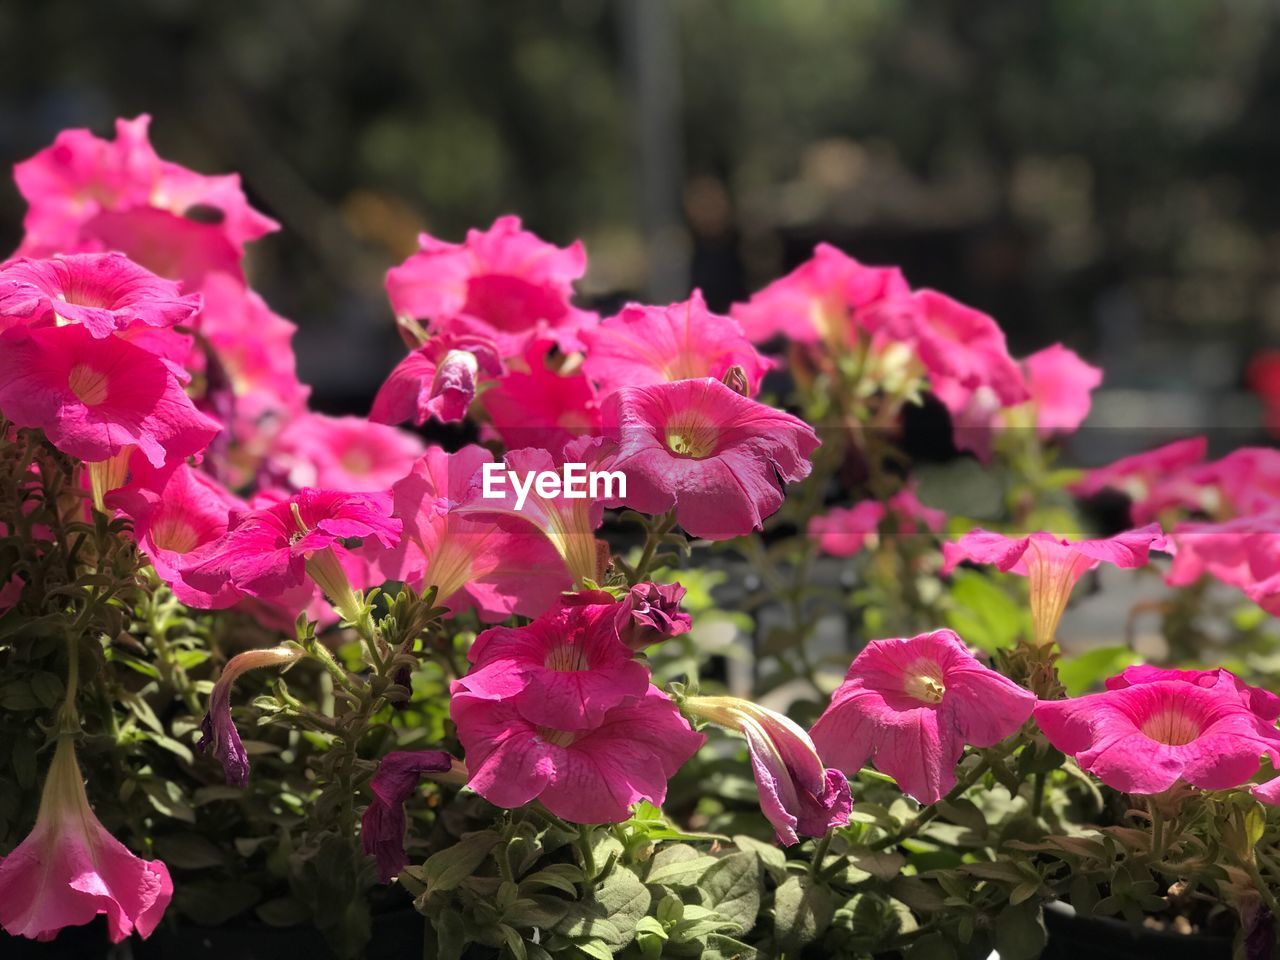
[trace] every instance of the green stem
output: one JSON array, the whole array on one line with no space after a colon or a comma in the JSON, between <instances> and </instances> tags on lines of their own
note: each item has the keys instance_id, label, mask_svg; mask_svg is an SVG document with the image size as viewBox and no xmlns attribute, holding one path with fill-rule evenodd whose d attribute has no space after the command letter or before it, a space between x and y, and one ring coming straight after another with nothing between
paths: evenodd
<instances>
[{"instance_id":1,"label":"green stem","mask_svg":"<svg viewBox=\"0 0 1280 960\"><path fill-rule=\"evenodd\" d=\"M817 842L812 860L810 864L808 874L811 879L815 878L821 870L829 849L833 835L833 831L829 829Z\"/></svg>"},{"instance_id":2,"label":"green stem","mask_svg":"<svg viewBox=\"0 0 1280 960\"><path fill-rule=\"evenodd\" d=\"M983 757L980 763L956 783L955 787L938 802L922 808L898 833L883 838L870 845L870 850L880 850L895 846L919 833L921 829L938 816L940 804L951 802L959 798L969 789L987 772L991 769L992 762L989 757Z\"/></svg>"},{"instance_id":3,"label":"green stem","mask_svg":"<svg viewBox=\"0 0 1280 960\"><path fill-rule=\"evenodd\" d=\"M592 829L590 825L579 825L577 842L582 859L584 876L589 885L596 876L596 867L591 842L591 833Z\"/></svg>"},{"instance_id":4,"label":"green stem","mask_svg":"<svg viewBox=\"0 0 1280 960\"><path fill-rule=\"evenodd\" d=\"M1152 823L1152 845L1151 850L1153 859L1159 860L1163 855L1164 849L1164 818L1157 803L1153 799L1148 798L1148 808Z\"/></svg>"},{"instance_id":5,"label":"green stem","mask_svg":"<svg viewBox=\"0 0 1280 960\"><path fill-rule=\"evenodd\" d=\"M634 569L632 585L643 581L648 574L656 552L662 540L675 526L676 522L674 508L661 517L657 518L657 522L648 526L646 530L646 539L641 556Z\"/></svg>"}]
</instances>

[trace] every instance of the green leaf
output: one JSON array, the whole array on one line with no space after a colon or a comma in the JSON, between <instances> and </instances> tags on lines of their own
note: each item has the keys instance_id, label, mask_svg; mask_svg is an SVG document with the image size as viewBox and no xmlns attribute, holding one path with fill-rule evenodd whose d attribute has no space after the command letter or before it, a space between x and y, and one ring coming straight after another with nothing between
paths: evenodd
<instances>
[{"instance_id":1,"label":"green leaf","mask_svg":"<svg viewBox=\"0 0 1280 960\"><path fill-rule=\"evenodd\" d=\"M214 844L203 836L193 833L184 833L158 837L155 843L156 850L160 857L168 866L195 870L219 867L225 863L223 852Z\"/></svg>"},{"instance_id":2,"label":"green leaf","mask_svg":"<svg viewBox=\"0 0 1280 960\"><path fill-rule=\"evenodd\" d=\"M541 886L561 890L576 898L578 894L577 885L583 882L583 875L581 869L575 864L553 864L523 878L520 883L521 889L527 886L536 887Z\"/></svg>"},{"instance_id":3,"label":"green leaf","mask_svg":"<svg viewBox=\"0 0 1280 960\"><path fill-rule=\"evenodd\" d=\"M13 770L19 785L25 789L32 789L36 781L36 752L35 747L27 737L20 734L13 741L10 756Z\"/></svg>"},{"instance_id":4,"label":"green leaf","mask_svg":"<svg viewBox=\"0 0 1280 960\"><path fill-rule=\"evenodd\" d=\"M997 917L995 927L995 948L1002 960L1034 960L1039 957L1045 946L1047 937L1039 903L1028 902L1005 908Z\"/></svg>"},{"instance_id":5,"label":"green leaf","mask_svg":"<svg viewBox=\"0 0 1280 960\"><path fill-rule=\"evenodd\" d=\"M713 909L723 917L737 924L737 932L746 933L753 927L759 911L761 894L761 869L759 859L755 853L743 851L724 857L707 871L700 883L699 888L704 906Z\"/></svg>"},{"instance_id":6,"label":"green leaf","mask_svg":"<svg viewBox=\"0 0 1280 960\"><path fill-rule=\"evenodd\" d=\"M761 841L746 835L735 835L732 839L734 844L741 850L753 852L758 856L762 863L771 873L786 869L786 856L783 850L774 844Z\"/></svg>"},{"instance_id":7,"label":"green leaf","mask_svg":"<svg viewBox=\"0 0 1280 960\"><path fill-rule=\"evenodd\" d=\"M829 888L813 884L806 878L791 876L780 885L775 892L774 911L775 940L779 947L789 955L799 953L805 945L816 942L825 932L831 921L835 906Z\"/></svg>"},{"instance_id":8,"label":"green leaf","mask_svg":"<svg viewBox=\"0 0 1280 960\"><path fill-rule=\"evenodd\" d=\"M593 898L604 910L607 917L617 928L624 938L623 947L633 938L638 920L646 914L651 902L651 893L631 869L617 866L594 892Z\"/></svg>"},{"instance_id":9,"label":"green leaf","mask_svg":"<svg viewBox=\"0 0 1280 960\"><path fill-rule=\"evenodd\" d=\"M700 960L755 960L759 955L757 950L747 944L728 936L717 934L713 934L707 938L706 947L701 951Z\"/></svg>"},{"instance_id":10,"label":"green leaf","mask_svg":"<svg viewBox=\"0 0 1280 960\"><path fill-rule=\"evenodd\" d=\"M43 706L48 709L54 707L62 701L65 691L63 682L57 675L46 672L40 672L32 675L29 680L32 691Z\"/></svg>"},{"instance_id":11,"label":"green leaf","mask_svg":"<svg viewBox=\"0 0 1280 960\"><path fill-rule=\"evenodd\" d=\"M165 816L188 823L195 823L195 812L177 784L169 781L149 780L141 784L153 807Z\"/></svg>"},{"instance_id":12,"label":"green leaf","mask_svg":"<svg viewBox=\"0 0 1280 960\"><path fill-rule=\"evenodd\" d=\"M1068 696L1074 697L1082 695L1098 687L1105 678L1119 673L1129 666L1141 662L1141 658L1128 647L1101 647L1075 656L1062 658L1058 664L1058 672Z\"/></svg>"},{"instance_id":13,"label":"green leaf","mask_svg":"<svg viewBox=\"0 0 1280 960\"><path fill-rule=\"evenodd\" d=\"M310 918L310 911L305 905L291 897L282 897L265 902L258 906L255 911L256 915L267 925L275 927L290 927L304 925Z\"/></svg>"},{"instance_id":14,"label":"green leaf","mask_svg":"<svg viewBox=\"0 0 1280 960\"><path fill-rule=\"evenodd\" d=\"M934 932L921 937L911 944L904 956L904 960L956 960L956 952L954 946L940 933Z\"/></svg>"},{"instance_id":15,"label":"green leaf","mask_svg":"<svg viewBox=\"0 0 1280 960\"><path fill-rule=\"evenodd\" d=\"M458 843L431 856L424 865L423 874L429 894L451 890L474 873L500 839L495 831L481 831L466 836Z\"/></svg>"},{"instance_id":16,"label":"green leaf","mask_svg":"<svg viewBox=\"0 0 1280 960\"><path fill-rule=\"evenodd\" d=\"M951 598L952 604L946 615L948 625L968 643L989 652L1014 646L1020 636L1030 635L1030 616L1023 602L989 575L961 568L952 574Z\"/></svg>"},{"instance_id":17,"label":"green leaf","mask_svg":"<svg viewBox=\"0 0 1280 960\"><path fill-rule=\"evenodd\" d=\"M713 866L718 862L716 858L700 852L693 847L686 844L673 844L662 848L652 859L645 882L651 884L666 884L676 886L693 886Z\"/></svg>"}]
</instances>

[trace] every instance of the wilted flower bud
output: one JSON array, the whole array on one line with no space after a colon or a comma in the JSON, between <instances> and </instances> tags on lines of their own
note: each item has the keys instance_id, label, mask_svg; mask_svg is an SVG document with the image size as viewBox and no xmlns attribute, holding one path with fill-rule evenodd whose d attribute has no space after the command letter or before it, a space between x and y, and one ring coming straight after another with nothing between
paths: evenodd
<instances>
[{"instance_id":1,"label":"wilted flower bud","mask_svg":"<svg viewBox=\"0 0 1280 960\"><path fill-rule=\"evenodd\" d=\"M686 591L681 584L662 584L643 582L632 587L629 593L621 600L616 615L616 624L620 638L632 649L639 651L651 645L688 632L691 628L691 617L678 606Z\"/></svg>"},{"instance_id":2,"label":"wilted flower bud","mask_svg":"<svg viewBox=\"0 0 1280 960\"><path fill-rule=\"evenodd\" d=\"M751 395L750 384L744 367L739 364L734 364L723 375L722 382L732 390L740 395L750 397Z\"/></svg>"},{"instance_id":3,"label":"wilted flower bud","mask_svg":"<svg viewBox=\"0 0 1280 960\"><path fill-rule=\"evenodd\" d=\"M208 711L201 723L202 736L196 747L203 751L209 751L222 764L228 785L243 787L247 785L249 772L248 758L231 715L230 695L235 680L246 671L270 666L288 667L304 655L300 648L293 646L281 646L275 648L252 650L239 654L228 661L210 695Z\"/></svg>"},{"instance_id":4,"label":"wilted flower bud","mask_svg":"<svg viewBox=\"0 0 1280 960\"><path fill-rule=\"evenodd\" d=\"M409 862L404 847L406 820L404 804L413 793L422 777L433 775L449 778L458 783L465 782L466 772L461 763L446 752L437 750L394 751L383 757L369 784L373 797L362 818L361 838L364 851L376 859L380 880L388 884Z\"/></svg>"}]
</instances>

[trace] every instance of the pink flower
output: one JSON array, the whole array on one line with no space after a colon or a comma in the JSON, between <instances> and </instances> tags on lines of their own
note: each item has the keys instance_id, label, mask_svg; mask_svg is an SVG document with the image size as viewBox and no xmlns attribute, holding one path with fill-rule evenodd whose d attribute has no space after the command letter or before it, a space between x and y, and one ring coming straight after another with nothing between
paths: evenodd
<instances>
[{"instance_id":1,"label":"pink flower","mask_svg":"<svg viewBox=\"0 0 1280 960\"><path fill-rule=\"evenodd\" d=\"M632 650L640 651L659 642L687 633L692 627L692 617L680 608L680 602L687 590L679 583L669 584L642 582L633 586L615 607L615 623L621 640Z\"/></svg>"},{"instance_id":2,"label":"pink flower","mask_svg":"<svg viewBox=\"0 0 1280 960\"><path fill-rule=\"evenodd\" d=\"M244 504L208 475L182 464L166 479L153 475L139 477L137 468L129 485L113 492L107 499L107 505L132 520L132 536L159 576L184 604L203 609L224 606L235 599L234 587L226 583L214 596L196 589L183 580L180 568L185 557L197 548L217 540L227 531L230 514L245 510ZM148 485L157 479L157 486Z\"/></svg>"},{"instance_id":3,"label":"pink flower","mask_svg":"<svg viewBox=\"0 0 1280 960\"><path fill-rule=\"evenodd\" d=\"M357 417L333 417L308 412L290 422L275 439L264 470L292 489L311 487L363 493L385 491L406 475L424 451L424 445L417 437L396 428Z\"/></svg>"},{"instance_id":4,"label":"pink flower","mask_svg":"<svg viewBox=\"0 0 1280 960\"><path fill-rule=\"evenodd\" d=\"M797 418L737 394L719 381L708 378L619 390L607 399L604 417L607 434L618 446L608 465L625 473L627 481L625 504L643 513L660 514L674 507L678 522L691 536L725 540L763 527L763 520L777 510L783 501L782 483L802 480L811 470L810 456L820 443L811 427Z\"/></svg>"},{"instance_id":5,"label":"pink flower","mask_svg":"<svg viewBox=\"0 0 1280 960\"><path fill-rule=\"evenodd\" d=\"M752 342L760 343L780 333L799 343L822 343L846 345L852 342L861 320L884 300L909 295L909 287L898 268L867 267L828 244L818 244L812 258L790 273L755 294L747 304L734 305L731 312Z\"/></svg>"},{"instance_id":6,"label":"pink flower","mask_svg":"<svg viewBox=\"0 0 1280 960\"><path fill-rule=\"evenodd\" d=\"M199 750L209 752L223 767L227 784L231 786L246 787L250 769L247 755L232 717L230 699L233 686L237 678L249 670L273 667L287 669L304 655L302 650L295 646L281 646L275 648L251 650L232 657L224 667L210 694L208 710L201 723L202 736L197 745Z\"/></svg>"},{"instance_id":7,"label":"pink flower","mask_svg":"<svg viewBox=\"0 0 1280 960\"><path fill-rule=\"evenodd\" d=\"M1279 742L1274 728L1251 711L1249 699L1241 694L1235 678L1224 671L1212 687L1184 679L1156 679L1069 700L1041 701L1035 709L1036 722L1052 744L1106 784L1125 793L1148 794L1161 793L1179 780L1204 789L1228 789L1245 783L1257 772L1262 754L1280 759Z\"/></svg>"},{"instance_id":8,"label":"pink flower","mask_svg":"<svg viewBox=\"0 0 1280 960\"><path fill-rule=\"evenodd\" d=\"M612 823L626 820L632 804L644 798L659 806L665 800L667 782L706 740L692 729L667 696L651 685L642 697L628 699L605 713L599 725L589 730L563 730L537 725L522 714L522 700L495 701L479 698L456 686L449 709L466 755L470 787L494 805L515 809L537 800L557 816L574 823Z\"/></svg>"},{"instance_id":9,"label":"pink flower","mask_svg":"<svg viewBox=\"0 0 1280 960\"><path fill-rule=\"evenodd\" d=\"M700 292L695 290L687 302L664 307L651 307L633 303L582 336L587 348L583 368L605 396L623 387L642 386L679 380L707 378L721 379L734 365L743 369L749 396L758 392L761 378L774 363L758 354L736 320L709 312Z\"/></svg>"},{"instance_id":10,"label":"pink flower","mask_svg":"<svg viewBox=\"0 0 1280 960\"><path fill-rule=\"evenodd\" d=\"M109 939L116 944L135 931L145 939L154 931L172 898L173 885L164 862L141 860L106 831L89 806L71 738L59 739L44 788L33 832L0 862L0 925L9 935L49 941L63 928L87 924L100 914L106 914Z\"/></svg>"},{"instance_id":11,"label":"pink flower","mask_svg":"<svg viewBox=\"0 0 1280 960\"><path fill-rule=\"evenodd\" d=\"M1221 517L1245 515L1273 510L1280 495L1280 450L1261 447L1243 447L1233 451L1217 461L1189 468L1186 477L1187 482L1199 489L1194 506L1210 514Z\"/></svg>"},{"instance_id":12,"label":"pink flower","mask_svg":"<svg viewBox=\"0 0 1280 960\"><path fill-rule=\"evenodd\" d=\"M1188 468L1203 461L1207 448L1207 439L1202 436L1174 442L1153 450L1120 459L1106 466L1091 470L1071 489L1078 494L1091 497L1108 488L1126 494L1132 502L1132 520L1136 523L1152 522L1166 507L1183 505L1188 494L1187 486L1182 480Z\"/></svg>"},{"instance_id":13,"label":"pink flower","mask_svg":"<svg viewBox=\"0 0 1280 960\"><path fill-rule=\"evenodd\" d=\"M1274 723L1280 716L1280 697L1265 689L1251 686L1226 669L1220 668L1198 670L1165 668L1143 664L1128 667L1121 674L1108 678L1105 682L1106 690L1118 690L1146 683L1162 681L1178 681L1209 689L1224 689L1223 679L1229 680L1245 706L1261 720L1269 724Z\"/></svg>"},{"instance_id":14,"label":"pink flower","mask_svg":"<svg viewBox=\"0 0 1280 960\"><path fill-rule=\"evenodd\" d=\"M453 454L431 446L404 478L393 486L394 515L404 523L402 543L383 557L383 570L387 577L438 589L439 601L457 613L474 605L483 621L503 620L513 613L533 618L551 606L560 592L572 586L572 579L550 539L524 522L512 525L492 516L473 516L459 511L460 502L467 497L484 464L493 462L493 455L482 447L468 446Z\"/></svg>"},{"instance_id":15,"label":"pink flower","mask_svg":"<svg viewBox=\"0 0 1280 960\"><path fill-rule=\"evenodd\" d=\"M847 508L837 507L812 518L808 525L808 536L817 540L819 549L828 554L838 557L848 557L860 552L870 540L877 536L880 524L887 514L887 507L879 501L866 500Z\"/></svg>"},{"instance_id":16,"label":"pink flower","mask_svg":"<svg viewBox=\"0 0 1280 960\"><path fill-rule=\"evenodd\" d=\"M364 852L376 858L380 881L388 884L409 862L404 846L406 821L404 804L416 789L420 779L425 774L449 772L457 761L447 752L436 750L394 751L384 756L369 783L373 798L362 816L361 840Z\"/></svg>"},{"instance_id":17,"label":"pink flower","mask_svg":"<svg viewBox=\"0 0 1280 960\"><path fill-rule=\"evenodd\" d=\"M746 740L763 812L774 827L778 841L785 845L796 844L801 836L824 837L830 828L847 825L852 806L849 781L839 770L825 768L816 748L807 733L787 717L751 702L729 697L690 697L684 703L685 710L692 715L741 733Z\"/></svg>"},{"instance_id":18,"label":"pink flower","mask_svg":"<svg viewBox=\"0 0 1280 960\"><path fill-rule=\"evenodd\" d=\"M1000 571L1013 573L1030 578L1030 601L1038 645L1051 644L1073 587L1082 575L1104 562L1127 569L1148 564L1150 550L1166 550L1166 538L1156 523L1105 539L1072 541L1047 532L1037 532L1025 537L1013 538L979 529L972 530L958 541L945 544L943 573L948 573L964 560L995 565Z\"/></svg>"},{"instance_id":19,"label":"pink flower","mask_svg":"<svg viewBox=\"0 0 1280 960\"><path fill-rule=\"evenodd\" d=\"M533 723L562 730L581 730L598 726L605 713L629 697L642 697L649 684L649 673L619 637L615 621L614 603L561 605L524 627L494 627L481 633L468 653L471 669L457 686L477 698L518 701L522 715Z\"/></svg>"},{"instance_id":20,"label":"pink flower","mask_svg":"<svg viewBox=\"0 0 1280 960\"><path fill-rule=\"evenodd\" d=\"M549 368L546 360L551 342L544 340L532 344L524 358L528 372L512 370L483 395L482 404L504 445L509 449L538 447L556 453L573 438L599 432L601 420L597 394L587 377L581 372L560 373Z\"/></svg>"},{"instance_id":21,"label":"pink flower","mask_svg":"<svg viewBox=\"0 0 1280 960\"><path fill-rule=\"evenodd\" d=\"M387 273L386 286L395 315L426 320L433 333L462 328L474 333L484 333L496 342L502 357L520 355L533 337L545 331L567 350L578 349L577 331L589 317L571 306L573 283L585 273L587 257L580 241L560 249L523 230L519 217L506 216L498 218L487 231L470 230L464 244L452 244L422 233L419 252Z\"/></svg>"},{"instance_id":22,"label":"pink flower","mask_svg":"<svg viewBox=\"0 0 1280 960\"><path fill-rule=\"evenodd\" d=\"M852 775L868 762L896 779L902 791L922 803L936 803L957 783L954 771L966 744L989 748L1017 731L1030 716L1036 700L1034 694L978 662L953 631L943 629L911 638L873 641L856 657L828 707L810 733L824 761Z\"/></svg>"},{"instance_id":23,"label":"pink flower","mask_svg":"<svg viewBox=\"0 0 1280 960\"><path fill-rule=\"evenodd\" d=\"M1035 410L1037 432L1043 439L1056 434L1072 433L1083 423L1091 407L1091 392L1102 382L1102 370L1081 360L1077 354L1059 344L1055 344L1023 359L1025 379Z\"/></svg>"},{"instance_id":24,"label":"pink flower","mask_svg":"<svg viewBox=\"0 0 1280 960\"><path fill-rule=\"evenodd\" d=\"M0 267L0 317L18 317L33 326L79 324L99 340L136 323L163 328L188 322L202 304L199 296L181 296L178 284L163 279L138 266L120 253L74 255L43 260L15 259Z\"/></svg>"},{"instance_id":25,"label":"pink flower","mask_svg":"<svg viewBox=\"0 0 1280 960\"><path fill-rule=\"evenodd\" d=\"M505 371L493 341L481 336L449 333L433 337L402 360L379 389L370 412L370 419L383 423L399 423L411 420L419 426L433 416L443 422L456 422L464 418L482 379L498 377Z\"/></svg>"},{"instance_id":26,"label":"pink flower","mask_svg":"<svg viewBox=\"0 0 1280 960\"><path fill-rule=\"evenodd\" d=\"M1273 509L1270 513L1242 517L1220 523L1181 523L1174 528L1171 539L1176 548L1174 560L1166 577L1168 583L1175 586L1192 584L1207 574L1242 591L1252 600L1270 613L1280 614L1280 510Z\"/></svg>"},{"instance_id":27,"label":"pink flower","mask_svg":"<svg viewBox=\"0 0 1280 960\"><path fill-rule=\"evenodd\" d=\"M169 466L203 450L220 428L218 423L195 409L171 366L162 359L116 335L98 340L81 324L64 327L14 328L6 333L0 349L0 410L18 426L41 428L59 451L88 462L107 460L129 447L137 447L154 467Z\"/></svg>"},{"instance_id":28,"label":"pink flower","mask_svg":"<svg viewBox=\"0 0 1280 960\"><path fill-rule=\"evenodd\" d=\"M189 585L222 601L226 583L235 589L233 593L271 600L303 584L307 575L322 589L343 616L353 620L358 604L340 558L350 552L346 542L355 537L390 549L399 541L402 521L391 517L391 494L353 494L309 488L286 500L238 516L223 537L192 552L179 570Z\"/></svg>"}]
</instances>

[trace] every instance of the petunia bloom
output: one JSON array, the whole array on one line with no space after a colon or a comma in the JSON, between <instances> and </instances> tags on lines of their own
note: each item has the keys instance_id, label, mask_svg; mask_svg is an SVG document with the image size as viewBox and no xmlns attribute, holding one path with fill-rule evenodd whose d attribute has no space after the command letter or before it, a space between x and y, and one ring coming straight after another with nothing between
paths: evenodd
<instances>
[{"instance_id":1,"label":"petunia bloom","mask_svg":"<svg viewBox=\"0 0 1280 960\"><path fill-rule=\"evenodd\" d=\"M405 357L393 370L376 394L369 417L376 422L392 424L410 421L420 426L432 417L444 422L456 422L464 418L483 379L499 377L505 370L493 340L481 336L445 333L433 337Z\"/></svg>"},{"instance_id":2,"label":"petunia bloom","mask_svg":"<svg viewBox=\"0 0 1280 960\"><path fill-rule=\"evenodd\" d=\"M494 430L508 449L532 447L542 448L554 454L575 438L600 433L600 406L596 391L589 379L580 370L560 371L547 366L551 341L539 340L532 345L523 357L524 369L510 371L483 395L482 404Z\"/></svg>"},{"instance_id":3,"label":"petunia bloom","mask_svg":"<svg viewBox=\"0 0 1280 960\"><path fill-rule=\"evenodd\" d=\"M1234 677L1223 671L1211 687L1179 679L1158 679L1067 700L1042 701L1035 707L1035 720L1051 743L1109 786L1126 793L1153 794L1162 792L1180 781L1205 789L1229 789L1245 783L1258 771L1262 755L1280 759L1280 742L1271 723L1263 721L1251 710L1249 700L1241 695Z\"/></svg>"},{"instance_id":4,"label":"petunia bloom","mask_svg":"<svg viewBox=\"0 0 1280 960\"><path fill-rule=\"evenodd\" d=\"M374 796L362 817L361 840L364 851L375 858L381 883L390 883L409 862L404 846L406 822L404 804L413 793L423 775L449 772L456 762L449 753L437 750L393 751L381 759L368 787Z\"/></svg>"},{"instance_id":5,"label":"petunia bloom","mask_svg":"<svg viewBox=\"0 0 1280 960\"><path fill-rule=\"evenodd\" d=\"M760 380L773 363L760 355L734 319L709 312L700 291L695 290L688 301L659 308L631 303L615 316L582 334L587 349L583 368L605 396L620 388L707 377L720 379L735 366L743 372L748 396L759 390Z\"/></svg>"},{"instance_id":6,"label":"petunia bloom","mask_svg":"<svg viewBox=\"0 0 1280 960\"><path fill-rule=\"evenodd\" d=\"M1117 690L1142 684L1161 681L1178 681L1210 689L1224 689L1223 682L1224 678L1230 682L1244 705L1264 722L1272 725L1280 716L1280 697L1268 690L1250 685L1225 668L1192 669L1163 668L1145 664L1129 666L1120 674L1108 678L1105 682L1106 690Z\"/></svg>"},{"instance_id":7,"label":"petunia bloom","mask_svg":"<svg viewBox=\"0 0 1280 960\"><path fill-rule=\"evenodd\" d=\"M825 768L817 750L807 733L787 717L751 702L730 697L690 697L682 704L687 713L742 734L746 740L763 812L774 827L778 841L785 845L796 844L801 836L822 837L832 828L847 825L852 805L849 783L842 771Z\"/></svg>"},{"instance_id":8,"label":"petunia bloom","mask_svg":"<svg viewBox=\"0 0 1280 960\"><path fill-rule=\"evenodd\" d=\"M815 540L821 551L835 557L849 557L859 552L866 546L876 540L880 524L887 514L887 507L878 500L864 500L850 507L835 507L811 518L807 527L809 536Z\"/></svg>"},{"instance_id":9,"label":"petunia bloom","mask_svg":"<svg viewBox=\"0 0 1280 960\"><path fill-rule=\"evenodd\" d=\"M353 416L335 417L314 413L305 413L289 422L272 441L263 472L287 488L296 490L308 487L367 493L386 491L397 481L405 476L425 450L424 444L414 435L394 427Z\"/></svg>"},{"instance_id":10,"label":"petunia bloom","mask_svg":"<svg viewBox=\"0 0 1280 960\"><path fill-rule=\"evenodd\" d=\"M560 605L524 627L495 626L479 634L467 655L473 667L458 682L459 688L476 697L499 701L519 699L521 714L532 723L562 730L581 730L598 726L605 713L628 698L642 696L649 685L649 673L618 636L613 603Z\"/></svg>"},{"instance_id":11,"label":"petunia bloom","mask_svg":"<svg viewBox=\"0 0 1280 960\"><path fill-rule=\"evenodd\" d=\"M680 583L662 584L647 581L633 585L616 606L615 623L620 639L632 650L639 651L655 644L686 633L692 628L692 619L679 605L687 590Z\"/></svg>"},{"instance_id":12,"label":"petunia bloom","mask_svg":"<svg viewBox=\"0 0 1280 960\"><path fill-rule=\"evenodd\" d=\"M1152 450L1119 459L1108 465L1087 471L1082 479L1072 487L1072 491L1083 496L1092 496L1109 489L1125 494L1130 498L1132 522L1142 524L1155 520L1169 506L1185 506L1196 495L1185 480L1188 469L1203 462L1207 449L1207 439L1202 436L1177 441Z\"/></svg>"},{"instance_id":13,"label":"petunia bloom","mask_svg":"<svg viewBox=\"0 0 1280 960\"><path fill-rule=\"evenodd\" d=\"M1253 601L1272 614L1280 614L1280 509L1216 523L1178 523L1169 537L1177 549L1165 581L1176 587L1194 583L1206 574L1240 590Z\"/></svg>"},{"instance_id":14,"label":"petunia bloom","mask_svg":"<svg viewBox=\"0 0 1280 960\"><path fill-rule=\"evenodd\" d=\"M110 942L119 943L136 931L143 938L151 936L173 897L173 884L164 862L142 860L106 831L89 805L71 738L63 736L56 747L33 830L8 856L0 860L0 925L9 935L49 941L63 928L87 924L100 914L105 914Z\"/></svg>"},{"instance_id":15,"label":"petunia bloom","mask_svg":"<svg viewBox=\"0 0 1280 960\"><path fill-rule=\"evenodd\" d=\"M643 799L659 805L665 800L668 781L706 740L692 729L668 697L652 685L642 697L628 699L605 713L599 725L589 730L561 730L538 725L522 715L520 702L484 700L456 687L449 707L471 776L467 785L494 805L512 810L537 800L553 814L574 823L617 823L629 817L631 805Z\"/></svg>"},{"instance_id":16,"label":"petunia bloom","mask_svg":"<svg viewBox=\"0 0 1280 960\"><path fill-rule=\"evenodd\" d=\"M782 484L801 481L811 470L810 456L820 443L812 428L797 418L737 394L719 381L707 378L618 390L607 399L605 413L606 434L617 446L608 466L627 475L626 497L621 502L643 513L658 515L674 508L679 523L691 536L725 540L762 528L764 520L783 504Z\"/></svg>"},{"instance_id":17,"label":"petunia bloom","mask_svg":"<svg viewBox=\"0 0 1280 960\"><path fill-rule=\"evenodd\" d=\"M990 748L1018 730L1031 715L1036 695L976 661L955 633L944 629L910 638L872 641L853 661L841 686L834 693L830 704L810 732L823 761L852 775L870 760L880 770L896 779L902 791L922 803L936 803L956 784L955 769L966 744Z\"/></svg>"},{"instance_id":18,"label":"petunia bloom","mask_svg":"<svg viewBox=\"0 0 1280 960\"><path fill-rule=\"evenodd\" d=\"M202 735L197 745L198 749L208 752L222 765L228 786L243 787L247 786L249 773L248 757L232 717L230 698L234 683L241 675L250 670L270 667L287 668L303 656L303 651L295 646L281 646L273 648L246 651L231 658L225 665L210 694L208 710L201 722Z\"/></svg>"},{"instance_id":19,"label":"petunia bloom","mask_svg":"<svg viewBox=\"0 0 1280 960\"><path fill-rule=\"evenodd\" d=\"M971 530L958 541L945 544L943 573L948 573L964 560L995 565L999 570L1028 577L1030 581L1030 601L1037 643L1043 646L1052 642L1073 587L1082 575L1105 562L1121 568L1135 568L1148 564L1150 550L1166 550L1166 538L1157 523L1102 539L1072 541L1047 532L1037 532L1025 537L1013 538L979 529Z\"/></svg>"},{"instance_id":20,"label":"petunia bloom","mask_svg":"<svg viewBox=\"0 0 1280 960\"><path fill-rule=\"evenodd\" d=\"M119 253L61 256L43 260L20 258L0 266L0 318L19 318L32 326L81 324L97 340L137 323L164 329L190 320L202 305L199 295L181 296L179 285L147 271Z\"/></svg>"},{"instance_id":21,"label":"petunia bloom","mask_svg":"<svg viewBox=\"0 0 1280 960\"><path fill-rule=\"evenodd\" d=\"M1060 344L1054 344L1027 357L1022 361L1026 383L1034 410L1036 430L1041 438L1075 432L1084 421L1090 411L1092 400L1091 393L1102 383L1102 371L1081 359L1077 354Z\"/></svg>"}]
</instances>

